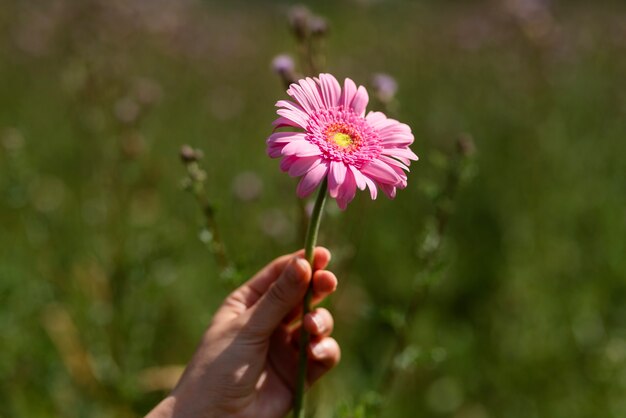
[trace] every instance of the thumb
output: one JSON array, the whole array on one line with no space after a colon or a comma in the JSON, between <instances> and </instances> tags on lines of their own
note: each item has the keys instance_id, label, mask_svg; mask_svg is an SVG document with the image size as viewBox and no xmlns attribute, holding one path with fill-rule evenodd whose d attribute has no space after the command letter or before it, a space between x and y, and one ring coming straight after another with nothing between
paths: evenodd
<instances>
[{"instance_id":1,"label":"thumb","mask_svg":"<svg viewBox=\"0 0 626 418\"><path fill-rule=\"evenodd\" d=\"M287 265L277 280L269 288L269 289L249 311L250 317L246 327L255 334L264 337L269 337L282 321L285 316L294 308L301 303L306 292L312 275L311 268L308 262L304 259L300 257L294 257Z\"/></svg>"}]
</instances>

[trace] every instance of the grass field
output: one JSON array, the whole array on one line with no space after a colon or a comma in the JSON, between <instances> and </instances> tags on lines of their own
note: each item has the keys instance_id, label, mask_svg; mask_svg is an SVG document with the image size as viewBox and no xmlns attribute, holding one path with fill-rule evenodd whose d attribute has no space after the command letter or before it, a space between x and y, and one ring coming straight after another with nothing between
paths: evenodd
<instances>
[{"instance_id":1,"label":"grass field","mask_svg":"<svg viewBox=\"0 0 626 418\"><path fill-rule=\"evenodd\" d=\"M308 397L312 417L601 418L626 416L626 6L623 2L513 1L325 1L307 4L329 20L325 70L368 86L373 73L391 73L400 84L394 116L412 126L419 162L412 164L408 187L393 201L359 194L345 213L328 204L319 242L333 251L332 268L339 278L339 290L327 304L336 317L335 336L343 348L342 364ZM264 152L276 101L286 96L269 63L277 53L297 53L285 19L290 2L66 0L28 2L4 0L0 14L0 417L135 417L144 415L165 393L193 351L212 314L233 284L220 280L219 269L203 238L203 216L192 196L180 187L185 171L177 152L186 143L205 151L206 189L239 281L275 257L302 247L295 184ZM473 143L475 152L459 152L458 140Z\"/></svg>"}]
</instances>

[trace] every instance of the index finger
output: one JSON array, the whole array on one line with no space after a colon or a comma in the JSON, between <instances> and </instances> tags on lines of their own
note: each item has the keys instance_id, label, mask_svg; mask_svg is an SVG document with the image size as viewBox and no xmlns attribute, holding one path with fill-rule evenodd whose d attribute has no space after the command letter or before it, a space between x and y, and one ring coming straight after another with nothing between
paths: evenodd
<instances>
[{"instance_id":1,"label":"index finger","mask_svg":"<svg viewBox=\"0 0 626 418\"><path fill-rule=\"evenodd\" d=\"M304 249L297 252L279 257L272 261L258 272L249 280L229 295L220 309L216 314L216 318L226 313L232 316L238 316L257 302L260 298L278 278L291 259L294 257L304 257ZM313 271L325 268L328 264L331 258L330 251L323 247L316 247L314 250L314 261Z\"/></svg>"}]
</instances>

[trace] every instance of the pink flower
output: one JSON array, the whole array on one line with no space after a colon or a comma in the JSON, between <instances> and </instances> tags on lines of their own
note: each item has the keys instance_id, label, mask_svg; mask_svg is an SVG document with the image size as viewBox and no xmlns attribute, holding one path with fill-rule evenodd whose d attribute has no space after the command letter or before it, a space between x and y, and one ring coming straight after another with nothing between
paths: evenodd
<instances>
[{"instance_id":1,"label":"pink flower","mask_svg":"<svg viewBox=\"0 0 626 418\"><path fill-rule=\"evenodd\" d=\"M344 210L355 195L357 188L363 190L368 186L372 200L377 198L377 186L390 198L394 198L398 188L406 188L410 161L419 159L409 148L414 139L409 126L387 117L381 112L364 113L369 99L366 89L361 86L357 87L351 79L345 78L343 90L335 77L329 74L320 74L319 78L307 78L291 85L287 92L295 101L281 100L276 103L278 118L272 123L275 128L288 127L302 129L303 132L284 131L272 133L267 140L267 154L273 158L282 158L280 168L295 177L302 177L297 187L298 197L306 197L327 177L330 196L336 199L340 208Z\"/></svg>"}]
</instances>

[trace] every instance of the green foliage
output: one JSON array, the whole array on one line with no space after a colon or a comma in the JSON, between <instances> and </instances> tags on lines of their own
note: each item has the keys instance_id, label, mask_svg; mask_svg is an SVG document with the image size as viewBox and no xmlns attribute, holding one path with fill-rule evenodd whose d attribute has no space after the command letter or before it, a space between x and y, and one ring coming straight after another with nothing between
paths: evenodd
<instances>
[{"instance_id":1,"label":"green foliage","mask_svg":"<svg viewBox=\"0 0 626 418\"><path fill-rule=\"evenodd\" d=\"M412 166L408 186L393 202L359 195L344 214L330 202L318 241L333 250L332 268L340 278L339 290L328 303L336 318L336 336L343 349L343 361L310 398L316 417L340 417L569 418L626 416L626 211L626 111L624 5L617 2L556 5L554 9L517 9L492 3L363 1L310 3L330 22L326 70L366 85L373 72L387 72L398 78L397 118L412 125L419 162ZM295 184L264 153L276 100L284 97L282 84L268 68L273 54L296 48L285 27L282 4L252 3L62 1L34 3L8 0L0 10L0 417L140 417L165 394L181 365L187 362L212 314L226 293L202 211L180 184L186 173L177 153L184 142L203 150L206 192L237 275L245 278L276 256L302 247ZM463 138L473 138L476 149L470 158Z\"/></svg>"}]
</instances>

